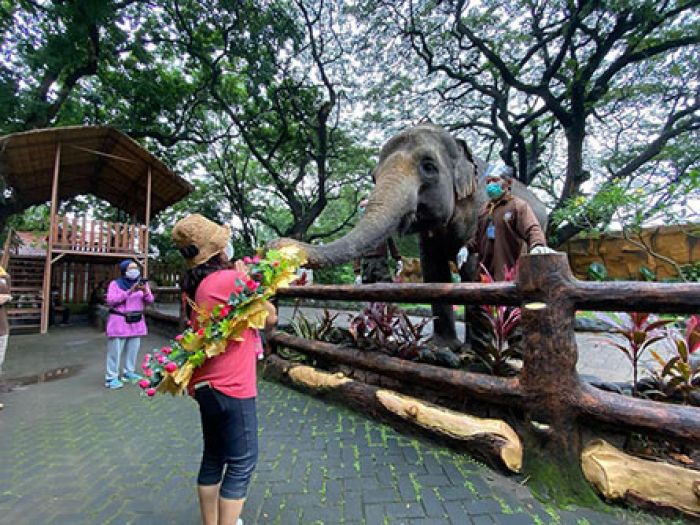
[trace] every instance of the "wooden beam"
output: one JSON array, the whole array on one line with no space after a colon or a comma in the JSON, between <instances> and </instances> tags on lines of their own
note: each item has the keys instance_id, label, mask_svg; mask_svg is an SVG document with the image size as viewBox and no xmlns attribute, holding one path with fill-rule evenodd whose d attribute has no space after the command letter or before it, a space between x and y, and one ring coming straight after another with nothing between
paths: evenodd
<instances>
[{"instance_id":1,"label":"wooden beam","mask_svg":"<svg viewBox=\"0 0 700 525\"><path fill-rule=\"evenodd\" d=\"M599 421L610 425L617 429L621 427L632 428L645 432L656 433L679 439L700 443L700 407L686 406L635 398L601 390L585 383L574 399L574 404L581 413L582 418L591 421Z\"/></svg>"},{"instance_id":2,"label":"wooden beam","mask_svg":"<svg viewBox=\"0 0 700 525\"><path fill-rule=\"evenodd\" d=\"M664 283L629 281L601 282L576 281L570 293L573 301L578 309L610 311L677 313L694 314L700 312L700 283Z\"/></svg>"},{"instance_id":3,"label":"wooden beam","mask_svg":"<svg viewBox=\"0 0 700 525\"><path fill-rule=\"evenodd\" d=\"M290 335L280 331L274 331L269 336L269 341L336 364L343 364L356 367L400 380L409 384L413 384L439 391L468 395L493 403L503 404L508 406L521 405L523 395L517 378L505 378L473 373L425 364L421 364L389 356L376 352L365 352L324 342L308 340Z\"/></svg>"},{"instance_id":4,"label":"wooden beam","mask_svg":"<svg viewBox=\"0 0 700 525\"><path fill-rule=\"evenodd\" d=\"M314 285L302 287L291 287L278 290L278 297L296 298L329 299L351 301L375 301L384 302L465 304L470 305L495 304L519 307L522 303L544 301L543 289L535 287L524 288L522 283L502 282L492 284L470 283L453 284L443 283L380 283L364 285ZM616 311L643 311L665 313L697 313L700 309L700 283L667 283L615 282L596 283L581 281L571 278L562 280L557 286L561 287L562 293L572 301L577 309ZM528 255L520 258L522 265Z\"/></svg>"},{"instance_id":5,"label":"wooden beam","mask_svg":"<svg viewBox=\"0 0 700 525\"><path fill-rule=\"evenodd\" d=\"M150 222L151 204L152 182L152 169L150 164L148 165L147 180L147 188L145 220L145 230L144 234L145 238L145 256L143 272L144 272L144 277L148 277L148 265L149 243L149 232Z\"/></svg>"},{"instance_id":6,"label":"wooden beam","mask_svg":"<svg viewBox=\"0 0 700 525\"><path fill-rule=\"evenodd\" d=\"M523 299L515 283L509 282L501 282L492 284L470 283L453 284L447 283L381 283L361 285L315 285L300 287L292 287L279 289L277 293L279 297L311 298L318 299L335 299L349 301L366 301L422 303L472 304L476 305L489 304L498 304L514 306L519 306ZM538 297L537 293L532 296Z\"/></svg>"},{"instance_id":7,"label":"wooden beam","mask_svg":"<svg viewBox=\"0 0 700 525\"><path fill-rule=\"evenodd\" d=\"M79 146L71 145L72 148L83 151L100 156L103 156L112 159L129 163L133 164L137 164L137 161L136 161L115 155L99 151L84 147Z\"/></svg>"},{"instance_id":8,"label":"wooden beam","mask_svg":"<svg viewBox=\"0 0 700 525\"><path fill-rule=\"evenodd\" d=\"M54 227L57 217L56 217L58 194L58 187L61 157L61 143L59 142L56 147L54 169L52 185L52 193L50 211L50 223L48 244L46 252L46 256L42 292L42 307L40 325L40 333L45 334L48 329L50 298L52 254L54 239Z\"/></svg>"}]
</instances>

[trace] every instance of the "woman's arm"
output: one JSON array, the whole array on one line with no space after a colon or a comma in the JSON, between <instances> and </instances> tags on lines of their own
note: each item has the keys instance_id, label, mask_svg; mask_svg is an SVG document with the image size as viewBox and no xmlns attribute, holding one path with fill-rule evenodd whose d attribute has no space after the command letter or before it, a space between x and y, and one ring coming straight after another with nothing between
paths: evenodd
<instances>
[{"instance_id":1,"label":"woman's arm","mask_svg":"<svg viewBox=\"0 0 700 525\"><path fill-rule=\"evenodd\" d=\"M106 297L106 304L111 307L114 307L124 303L130 294L130 290L123 290L119 287L115 281L112 281L108 287L108 291Z\"/></svg>"},{"instance_id":2,"label":"woman's arm","mask_svg":"<svg viewBox=\"0 0 700 525\"><path fill-rule=\"evenodd\" d=\"M266 301L264 306L268 313L268 315L266 319L265 330L270 330L276 326L278 319L277 311L273 304L268 301Z\"/></svg>"},{"instance_id":3,"label":"woman's arm","mask_svg":"<svg viewBox=\"0 0 700 525\"><path fill-rule=\"evenodd\" d=\"M10 293L10 289L9 278L8 276L0 277L0 306L12 300Z\"/></svg>"},{"instance_id":4,"label":"woman's arm","mask_svg":"<svg viewBox=\"0 0 700 525\"><path fill-rule=\"evenodd\" d=\"M143 298L144 302L148 304L152 304L154 301L154 296L148 284L144 284L142 289L144 294Z\"/></svg>"}]
</instances>

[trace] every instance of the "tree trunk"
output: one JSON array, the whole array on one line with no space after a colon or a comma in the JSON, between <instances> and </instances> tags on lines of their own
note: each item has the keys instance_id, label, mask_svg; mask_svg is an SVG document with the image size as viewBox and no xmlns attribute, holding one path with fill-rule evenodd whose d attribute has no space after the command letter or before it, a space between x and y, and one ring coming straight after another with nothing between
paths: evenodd
<instances>
[{"instance_id":1,"label":"tree trunk","mask_svg":"<svg viewBox=\"0 0 700 525\"><path fill-rule=\"evenodd\" d=\"M587 180L588 176L583 168L583 150L585 134L585 116L581 116L576 118L573 124L565 129L565 134L567 142L567 160L565 182L559 200L550 214L548 237L553 245L557 246L564 242L581 230L581 228L569 227L566 232L568 236L566 239L558 237L563 231L551 229L553 222L551 219L552 213L565 206L569 198L573 197L579 193L581 184Z\"/></svg>"},{"instance_id":2,"label":"tree trunk","mask_svg":"<svg viewBox=\"0 0 700 525\"><path fill-rule=\"evenodd\" d=\"M584 501L592 505L598 504L598 499L583 475L580 464L582 446L576 411L572 409L580 389L576 368L578 357L574 329L574 305L569 296L572 278L565 254L523 257L520 262L518 284L524 291L545 290L544 302L524 304L522 311L522 324L524 356L520 382L528 402L525 411L524 439L527 445L523 469L531 476L530 486L535 490L543 492L563 503Z\"/></svg>"}]
</instances>

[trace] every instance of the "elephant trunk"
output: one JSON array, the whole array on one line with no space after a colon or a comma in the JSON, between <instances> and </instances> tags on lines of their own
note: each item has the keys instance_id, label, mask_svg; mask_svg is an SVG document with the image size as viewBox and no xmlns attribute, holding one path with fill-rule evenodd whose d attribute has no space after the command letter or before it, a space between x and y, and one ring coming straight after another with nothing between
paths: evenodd
<instances>
[{"instance_id":1,"label":"elephant trunk","mask_svg":"<svg viewBox=\"0 0 700 525\"><path fill-rule=\"evenodd\" d=\"M414 217L417 205L417 193L419 186L417 179L404 172L391 171L378 178L377 186L370 197L365 213L355 227L343 237L325 245L314 245L286 239L281 242L285 244L294 244L306 252L309 267L322 267L340 264L360 256L364 252L377 246L401 227L405 227Z\"/></svg>"}]
</instances>

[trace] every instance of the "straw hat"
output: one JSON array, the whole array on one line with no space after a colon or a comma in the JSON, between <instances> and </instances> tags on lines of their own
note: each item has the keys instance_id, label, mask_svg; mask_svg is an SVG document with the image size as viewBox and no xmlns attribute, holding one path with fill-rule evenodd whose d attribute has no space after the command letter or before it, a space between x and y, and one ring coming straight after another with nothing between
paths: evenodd
<instances>
[{"instance_id":1,"label":"straw hat","mask_svg":"<svg viewBox=\"0 0 700 525\"><path fill-rule=\"evenodd\" d=\"M199 214L192 214L182 219L175 224L172 233L172 239L185 258L187 267L191 268L207 261L218 253L223 251L231 236L231 232L229 226L221 226Z\"/></svg>"}]
</instances>

